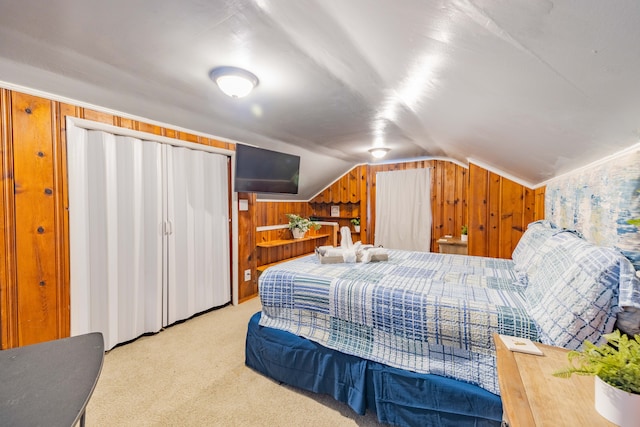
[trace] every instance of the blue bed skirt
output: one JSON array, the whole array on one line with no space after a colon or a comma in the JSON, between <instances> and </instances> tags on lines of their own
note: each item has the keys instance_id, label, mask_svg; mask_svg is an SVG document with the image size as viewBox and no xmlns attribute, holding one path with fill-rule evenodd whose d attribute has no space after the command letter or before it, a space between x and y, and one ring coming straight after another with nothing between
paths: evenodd
<instances>
[{"instance_id":1,"label":"blue bed skirt","mask_svg":"<svg viewBox=\"0 0 640 427\"><path fill-rule=\"evenodd\" d=\"M332 350L288 332L259 326L260 311L249 320L246 342L246 365L275 380L305 390L333 396L336 400L347 404L358 414L363 415L367 409L375 411L380 422L401 426L472 426L476 427L500 426L502 418L502 405L500 397L474 385L435 375L416 373L391 367Z\"/></svg>"}]
</instances>

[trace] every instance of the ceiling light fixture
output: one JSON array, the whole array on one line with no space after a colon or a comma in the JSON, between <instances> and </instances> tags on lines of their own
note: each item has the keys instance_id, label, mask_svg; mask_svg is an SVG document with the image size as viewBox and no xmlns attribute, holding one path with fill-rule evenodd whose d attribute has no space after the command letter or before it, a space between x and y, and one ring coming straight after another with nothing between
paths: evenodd
<instances>
[{"instance_id":1,"label":"ceiling light fixture","mask_svg":"<svg viewBox=\"0 0 640 427\"><path fill-rule=\"evenodd\" d=\"M375 147L368 150L371 154L374 157L379 159L385 157L386 155L390 150L389 148L377 147Z\"/></svg>"},{"instance_id":2,"label":"ceiling light fixture","mask_svg":"<svg viewBox=\"0 0 640 427\"><path fill-rule=\"evenodd\" d=\"M247 96L259 82L257 77L252 73L246 70L240 68L229 66L223 66L212 69L209 75L211 79L215 82L223 93L233 98L241 98Z\"/></svg>"}]
</instances>

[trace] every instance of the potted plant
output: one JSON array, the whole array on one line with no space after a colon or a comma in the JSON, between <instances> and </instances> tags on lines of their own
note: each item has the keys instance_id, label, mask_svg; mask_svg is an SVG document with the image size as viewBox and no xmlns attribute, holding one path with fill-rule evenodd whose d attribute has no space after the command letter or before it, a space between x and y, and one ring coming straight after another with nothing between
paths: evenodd
<instances>
[{"instance_id":1,"label":"potted plant","mask_svg":"<svg viewBox=\"0 0 640 427\"><path fill-rule=\"evenodd\" d=\"M295 214L285 214L289 220L288 228L291 230L294 239L299 239L303 238L306 232L311 228L317 231L320 227L319 224L308 219Z\"/></svg>"},{"instance_id":2,"label":"potted plant","mask_svg":"<svg viewBox=\"0 0 640 427\"><path fill-rule=\"evenodd\" d=\"M595 408L606 419L620 426L627 426L636 425L640 417L640 335L636 335L631 338L617 330L604 336L608 342L599 347L586 340L581 351L572 351L568 353L569 367L553 374L559 377L568 377L573 374L595 376Z\"/></svg>"},{"instance_id":3,"label":"potted plant","mask_svg":"<svg viewBox=\"0 0 640 427\"><path fill-rule=\"evenodd\" d=\"M468 241L468 229L467 225L463 225L461 228L461 241Z\"/></svg>"},{"instance_id":4,"label":"potted plant","mask_svg":"<svg viewBox=\"0 0 640 427\"><path fill-rule=\"evenodd\" d=\"M350 221L351 223L354 227L355 232L359 233L360 231L360 218L358 217L356 218L352 218Z\"/></svg>"}]
</instances>

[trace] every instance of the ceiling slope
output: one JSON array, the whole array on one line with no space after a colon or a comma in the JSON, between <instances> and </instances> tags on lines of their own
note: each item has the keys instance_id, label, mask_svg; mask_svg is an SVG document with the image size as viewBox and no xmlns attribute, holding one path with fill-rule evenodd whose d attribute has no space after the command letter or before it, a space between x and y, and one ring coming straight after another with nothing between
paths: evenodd
<instances>
[{"instance_id":1,"label":"ceiling slope","mask_svg":"<svg viewBox=\"0 0 640 427\"><path fill-rule=\"evenodd\" d=\"M638 143L640 131L640 1L603 2L599 0L548 1L416 0L327 0L267 1L156 0L152 2L65 0L53 2L0 0L0 80L129 114L228 139L302 155L300 195L270 197L307 199L357 163L372 161L367 150L376 144L391 148L388 160L433 156L448 157L465 163L470 158L533 185ZM222 94L207 77L210 70L219 65L243 66L257 75L261 83L248 98L232 99Z\"/></svg>"}]
</instances>

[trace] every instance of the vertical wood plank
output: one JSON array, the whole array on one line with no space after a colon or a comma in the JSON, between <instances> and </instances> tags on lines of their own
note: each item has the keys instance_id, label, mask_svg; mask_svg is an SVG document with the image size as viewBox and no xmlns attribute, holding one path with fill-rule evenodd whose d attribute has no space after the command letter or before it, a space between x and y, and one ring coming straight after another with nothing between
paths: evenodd
<instances>
[{"instance_id":1,"label":"vertical wood plank","mask_svg":"<svg viewBox=\"0 0 640 427\"><path fill-rule=\"evenodd\" d=\"M545 202L546 186L544 186L534 190L535 198L535 211L533 221L540 220L545 218Z\"/></svg>"},{"instance_id":2,"label":"vertical wood plank","mask_svg":"<svg viewBox=\"0 0 640 427\"><path fill-rule=\"evenodd\" d=\"M487 171L475 165L470 164L469 171L469 230L468 255L481 256L488 252L487 241L487 204L488 178Z\"/></svg>"},{"instance_id":3,"label":"vertical wood plank","mask_svg":"<svg viewBox=\"0 0 640 427\"><path fill-rule=\"evenodd\" d=\"M524 188L523 201L523 205L524 211L521 224L520 225L521 231L520 236L523 234L527 227L530 222L534 221L535 213L535 191L528 188Z\"/></svg>"},{"instance_id":4,"label":"vertical wood plank","mask_svg":"<svg viewBox=\"0 0 640 427\"><path fill-rule=\"evenodd\" d=\"M170 138L174 138L177 139L177 131L173 130L174 129L162 128L163 136Z\"/></svg>"},{"instance_id":5,"label":"vertical wood plank","mask_svg":"<svg viewBox=\"0 0 640 427\"><path fill-rule=\"evenodd\" d=\"M370 224L370 215L368 202L369 198L367 187L367 175L368 165L360 165L357 172L359 181L359 216L361 220L361 227L360 238L363 244L368 244L372 241L369 234Z\"/></svg>"},{"instance_id":6,"label":"vertical wood plank","mask_svg":"<svg viewBox=\"0 0 640 427\"><path fill-rule=\"evenodd\" d=\"M257 267L256 238L256 234L255 225L257 221L256 195L252 193L238 193L238 200L244 199L248 201L248 211L238 211L238 276L238 300L243 301L251 298L258 294L256 267ZM252 272L252 277L250 281L244 281L244 271L248 269Z\"/></svg>"},{"instance_id":7,"label":"vertical wood plank","mask_svg":"<svg viewBox=\"0 0 640 427\"><path fill-rule=\"evenodd\" d=\"M209 141L209 145L213 147L230 150L234 150L235 152L235 144L231 144L226 142L220 141L216 139L210 138Z\"/></svg>"},{"instance_id":8,"label":"vertical wood plank","mask_svg":"<svg viewBox=\"0 0 640 427\"><path fill-rule=\"evenodd\" d=\"M511 258L512 249L515 247L514 240L514 229L518 228L522 219L522 186L510 180L502 178L501 181L502 185L501 192L500 234L499 248L500 247L499 257L504 258Z\"/></svg>"},{"instance_id":9,"label":"vertical wood plank","mask_svg":"<svg viewBox=\"0 0 640 427\"><path fill-rule=\"evenodd\" d=\"M148 123L136 121L135 124L137 130L139 131L161 136L164 133L162 128L160 126L148 124Z\"/></svg>"},{"instance_id":10,"label":"vertical wood plank","mask_svg":"<svg viewBox=\"0 0 640 427\"><path fill-rule=\"evenodd\" d=\"M61 337L58 327L59 300L58 295L56 248L54 186L54 152L52 132L52 101L36 97L12 92L12 120L14 160L17 276L19 297L18 301L19 345L26 345Z\"/></svg>"},{"instance_id":11,"label":"vertical wood plank","mask_svg":"<svg viewBox=\"0 0 640 427\"><path fill-rule=\"evenodd\" d=\"M453 196L454 210L453 214L454 220L454 230L458 233L460 232L463 225L468 225L466 222L467 215L466 214L466 191L468 186L466 182L467 176L466 169L458 165L453 164L455 181L455 188L453 192Z\"/></svg>"},{"instance_id":12,"label":"vertical wood plank","mask_svg":"<svg viewBox=\"0 0 640 427\"><path fill-rule=\"evenodd\" d=\"M456 236L460 234L461 227L459 225L456 221L456 190L458 190L457 185L456 165L449 162L444 163L443 174L444 175L442 192L443 196L442 204L443 208L443 225L442 234L450 234Z\"/></svg>"},{"instance_id":13,"label":"vertical wood plank","mask_svg":"<svg viewBox=\"0 0 640 427\"><path fill-rule=\"evenodd\" d=\"M445 172L446 166L439 162L431 171L433 186L434 184L432 195L432 240L437 239L446 234L445 230L446 216L447 215L445 207L445 195L447 192L445 188L446 173Z\"/></svg>"},{"instance_id":14,"label":"vertical wood plank","mask_svg":"<svg viewBox=\"0 0 640 427\"><path fill-rule=\"evenodd\" d=\"M190 133L184 132L176 132L176 138L180 140L189 142L198 143L198 136Z\"/></svg>"},{"instance_id":15,"label":"vertical wood plank","mask_svg":"<svg viewBox=\"0 0 640 427\"><path fill-rule=\"evenodd\" d=\"M360 169L360 165L349 172L349 203L359 203L360 199L360 193L361 187L360 189L361 182Z\"/></svg>"},{"instance_id":16,"label":"vertical wood plank","mask_svg":"<svg viewBox=\"0 0 640 427\"><path fill-rule=\"evenodd\" d=\"M56 263L55 271L57 287L58 312L57 316L59 337L66 337L70 335L70 297L69 264L68 250L69 246L68 219L67 203L68 197L66 185L67 168L66 147L66 123L62 111L60 103L52 102L51 120L52 128L53 185L54 223L54 247Z\"/></svg>"},{"instance_id":17,"label":"vertical wood plank","mask_svg":"<svg viewBox=\"0 0 640 427\"><path fill-rule=\"evenodd\" d=\"M136 130L135 123L132 119L125 118L121 117L117 117L117 126L127 129L134 130Z\"/></svg>"},{"instance_id":18,"label":"vertical wood plank","mask_svg":"<svg viewBox=\"0 0 640 427\"><path fill-rule=\"evenodd\" d=\"M81 108L70 104L62 103L56 103L57 119L59 129L56 135L55 151L56 179L55 187L56 239L58 246L56 250L59 254L59 260L57 275L59 282L59 303L60 307L58 320L61 337L66 337L70 335L70 306L71 302L70 285L69 215L67 162L67 130L66 117L81 117L82 113Z\"/></svg>"},{"instance_id":19,"label":"vertical wood plank","mask_svg":"<svg viewBox=\"0 0 640 427\"><path fill-rule=\"evenodd\" d=\"M487 185L487 209L486 216L487 220L486 235L486 256L498 258L500 254L501 228L500 230L501 216L501 177L494 173L486 171Z\"/></svg>"},{"instance_id":20,"label":"vertical wood plank","mask_svg":"<svg viewBox=\"0 0 640 427\"><path fill-rule=\"evenodd\" d=\"M112 125L117 125L117 121L116 121L114 116L108 113L93 110L84 108L82 110L82 118L89 120Z\"/></svg>"}]
</instances>

